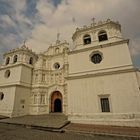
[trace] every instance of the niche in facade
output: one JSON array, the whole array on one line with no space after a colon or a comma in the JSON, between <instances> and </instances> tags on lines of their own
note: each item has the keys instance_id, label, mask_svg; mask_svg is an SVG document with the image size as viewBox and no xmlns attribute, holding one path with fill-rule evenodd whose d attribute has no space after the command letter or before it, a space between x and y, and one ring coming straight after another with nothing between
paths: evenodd
<instances>
[{"instance_id":1,"label":"niche in facade","mask_svg":"<svg viewBox=\"0 0 140 140\"><path fill-rule=\"evenodd\" d=\"M4 74L5 78L9 78L10 76L10 70L6 70L5 75Z\"/></svg>"},{"instance_id":2,"label":"niche in facade","mask_svg":"<svg viewBox=\"0 0 140 140\"><path fill-rule=\"evenodd\" d=\"M2 92L0 92L0 100L3 100L4 98L4 93Z\"/></svg>"},{"instance_id":3,"label":"niche in facade","mask_svg":"<svg viewBox=\"0 0 140 140\"><path fill-rule=\"evenodd\" d=\"M10 61L10 60L9 56L6 60L6 63L4 64L8 65Z\"/></svg>"}]
</instances>

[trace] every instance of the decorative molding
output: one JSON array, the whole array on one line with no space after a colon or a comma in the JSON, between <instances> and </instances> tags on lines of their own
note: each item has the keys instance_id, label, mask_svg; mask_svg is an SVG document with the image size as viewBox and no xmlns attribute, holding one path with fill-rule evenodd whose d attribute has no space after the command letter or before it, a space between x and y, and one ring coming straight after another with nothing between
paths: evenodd
<instances>
[{"instance_id":1,"label":"decorative molding","mask_svg":"<svg viewBox=\"0 0 140 140\"><path fill-rule=\"evenodd\" d=\"M118 21L116 22L112 21L109 19L105 20L107 21L100 21L97 23L93 23L89 26L85 26L85 25L81 28L77 28L75 32L72 37L72 38L74 41L77 35L78 34L79 34L86 31L91 30L97 30L95 29L99 28L106 26L109 26L107 25L118 27L121 31L121 26Z\"/></svg>"},{"instance_id":2,"label":"decorative molding","mask_svg":"<svg viewBox=\"0 0 140 140\"><path fill-rule=\"evenodd\" d=\"M64 77L68 80L79 79L84 78L88 78L100 76L111 75L123 73L135 72L135 69L133 68L128 68L130 69L116 70L117 71L113 70L115 71L103 72L88 74L86 74L74 76L72 76Z\"/></svg>"},{"instance_id":3,"label":"decorative molding","mask_svg":"<svg viewBox=\"0 0 140 140\"><path fill-rule=\"evenodd\" d=\"M128 43L129 41L129 39L125 39L120 41L115 41L113 42L100 45L87 47L85 48L83 48L76 50L71 51L67 54L69 55L83 52L91 50L100 49L101 48L110 47L124 43Z\"/></svg>"},{"instance_id":4,"label":"decorative molding","mask_svg":"<svg viewBox=\"0 0 140 140\"><path fill-rule=\"evenodd\" d=\"M16 53L20 53L18 52L22 53L20 52L24 53L31 54L36 57L37 57L37 54L27 47L23 47L22 45L22 47L11 50L3 55L5 58L6 55L10 55Z\"/></svg>"},{"instance_id":5,"label":"decorative molding","mask_svg":"<svg viewBox=\"0 0 140 140\"><path fill-rule=\"evenodd\" d=\"M28 85L18 84L9 84L11 85L6 84L4 85L0 85L0 88L4 88L13 87L22 87L26 88L31 89L31 85L26 86Z\"/></svg>"},{"instance_id":6,"label":"decorative molding","mask_svg":"<svg viewBox=\"0 0 140 140\"><path fill-rule=\"evenodd\" d=\"M33 84L32 87L33 88L47 88L48 89L52 87L59 86L63 87L65 84L54 84L47 86L49 85L41 85L37 84L39 85L35 84L37 85Z\"/></svg>"},{"instance_id":7,"label":"decorative molding","mask_svg":"<svg viewBox=\"0 0 140 140\"><path fill-rule=\"evenodd\" d=\"M9 65L11 64L7 65L4 66L4 64L0 69L1 70L7 69L20 66L25 66L25 67L33 69L33 65L28 64L24 63L16 62L18 63L13 64Z\"/></svg>"},{"instance_id":8,"label":"decorative molding","mask_svg":"<svg viewBox=\"0 0 140 140\"><path fill-rule=\"evenodd\" d=\"M80 74L84 73L83 74L85 73L98 72L109 70L111 70L121 68L125 68L126 70L126 67L129 67L133 68L133 65L122 65L124 66L113 67L102 69L97 70L93 70L81 72L73 73L69 73L69 75ZM127 69L128 69L129 68L127 68Z\"/></svg>"}]
</instances>

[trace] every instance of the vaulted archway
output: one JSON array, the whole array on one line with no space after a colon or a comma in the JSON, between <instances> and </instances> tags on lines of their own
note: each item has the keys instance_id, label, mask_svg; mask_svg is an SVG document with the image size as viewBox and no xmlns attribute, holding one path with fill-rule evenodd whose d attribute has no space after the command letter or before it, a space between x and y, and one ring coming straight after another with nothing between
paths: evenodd
<instances>
[{"instance_id":1,"label":"vaulted archway","mask_svg":"<svg viewBox=\"0 0 140 140\"><path fill-rule=\"evenodd\" d=\"M51 99L50 104L51 104L50 107L50 111L51 113L60 112L61 114L62 110L62 94L58 91L54 91L51 96L50 99Z\"/></svg>"}]
</instances>

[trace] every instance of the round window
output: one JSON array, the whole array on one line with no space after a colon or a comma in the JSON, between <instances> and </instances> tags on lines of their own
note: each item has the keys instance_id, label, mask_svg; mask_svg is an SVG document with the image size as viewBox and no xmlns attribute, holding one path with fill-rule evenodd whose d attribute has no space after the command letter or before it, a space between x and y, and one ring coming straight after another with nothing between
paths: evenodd
<instances>
[{"instance_id":1,"label":"round window","mask_svg":"<svg viewBox=\"0 0 140 140\"><path fill-rule=\"evenodd\" d=\"M60 64L59 63L55 63L54 66L55 69L59 69L60 68Z\"/></svg>"},{"instance_id":2,"label":"round window","mask_svg":"<svg viewBox=\"0 0 140 140\"><path fill-rule=\"evenodd\" d=\"M5 78L11 77L10 76L10 70L6 70L5 74Z\"/></svg>"},{"instance_id":3,"label":"round window","mask_svg":"<svg viewBox=\"0 0 140 140\"><path fill-rule=\"evenodd\" d=\"M98 53L96 53L91 56L91 61L95 64L97 64L101 62L102 60L102 55Z\"/></svg>"}]
</instances>

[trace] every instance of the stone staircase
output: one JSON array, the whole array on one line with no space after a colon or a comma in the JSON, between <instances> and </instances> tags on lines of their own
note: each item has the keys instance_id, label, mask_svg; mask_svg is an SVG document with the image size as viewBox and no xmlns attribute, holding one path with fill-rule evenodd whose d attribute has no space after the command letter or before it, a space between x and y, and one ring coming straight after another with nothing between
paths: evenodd
<instances>
[{"instance_id":1,"label":"stone staircase","mask_svg":"<svg viewBox=\"0 0 140 140\"><path fill-rule=\"evenodd\" d=\"M42 115L30 115L19 117L4 119L0 120L0 123L5 123L10 124L21 125L34 128L47 129L60 129L64 127L65 126L70 123L68 120L67 116L61 113L50 113L52 114Z\"/></svg>"}]
</instances>

